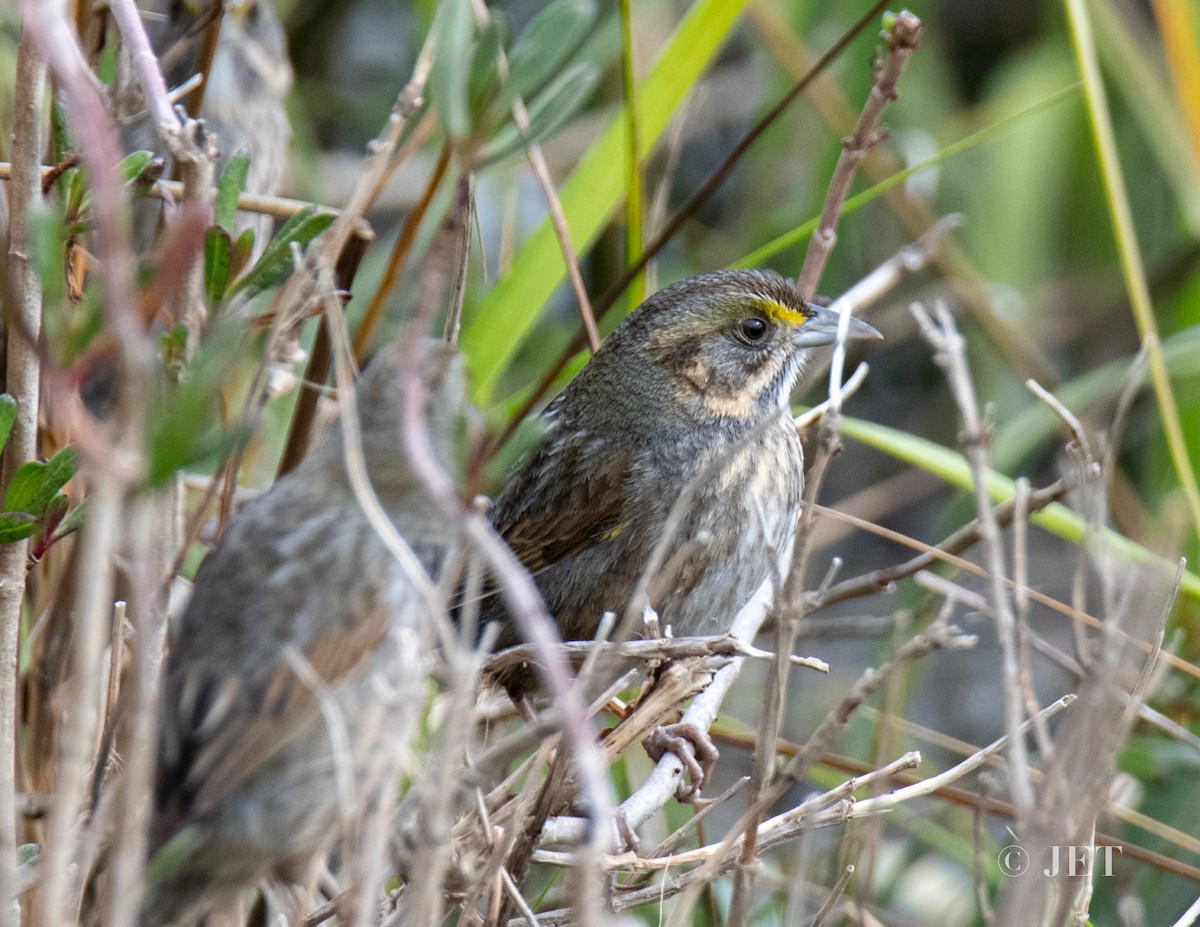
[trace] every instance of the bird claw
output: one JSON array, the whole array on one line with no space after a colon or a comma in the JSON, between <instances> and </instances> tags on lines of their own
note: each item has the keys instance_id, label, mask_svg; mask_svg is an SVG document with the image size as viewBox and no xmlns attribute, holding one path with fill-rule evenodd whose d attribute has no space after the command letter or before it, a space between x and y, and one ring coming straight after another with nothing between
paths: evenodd
<instances>
[{"instance_id":1,"label":"bird claw","mask_svg":"<svg viewBox=\"0 0 1200 927\"><path fill-rule=\"evenodd\" d=\"M686 779L681 778L674 797L681 803L700 804L699 795L719 757L719 752L706 731L691 723L681 722L657 727L642 743L650 757L656 762L667 753L672 753L680 760L687 775Z\"/></svg>"},{"instance_id":2,"label":"bird claw","mask_svg":"<svg viewBox=\"0 0 1200 927\"><path fill-rule=\"evenodd\" d=\"M615 825L622 848L625 852L636 852L640 845L640 839L629 822L626 813L623 808L617 807L615 814Z\"/></svg>"}]
</instances>

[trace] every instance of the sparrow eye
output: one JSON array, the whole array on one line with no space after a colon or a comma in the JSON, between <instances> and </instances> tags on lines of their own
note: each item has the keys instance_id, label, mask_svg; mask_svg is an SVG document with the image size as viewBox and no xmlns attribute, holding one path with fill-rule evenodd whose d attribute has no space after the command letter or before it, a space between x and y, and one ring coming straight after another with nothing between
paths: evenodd
<instances>
[{"instance_id":1,"label":"sparrow eye","mask_svg":"<svg viewBox=\"0 0 1200 927\"><path fill-rule=\"evenodd\" d=\"M767 326L765 321L757 317L749 317L742 320L738 323L738 332L742 339L749 343L753 343L761 341L767 332Z\"/></svg>"}]
</instances>

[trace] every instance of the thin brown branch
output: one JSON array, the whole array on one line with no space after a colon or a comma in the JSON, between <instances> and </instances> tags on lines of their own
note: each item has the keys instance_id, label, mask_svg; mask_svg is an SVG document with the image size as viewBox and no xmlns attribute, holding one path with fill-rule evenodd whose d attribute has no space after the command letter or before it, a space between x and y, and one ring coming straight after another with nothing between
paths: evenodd
<instances>
[{"instance_id":1,"label":"thin brown branch","mask_svg":"<svg viewBox=\"0 0 1200 927\"><path fill-rule=\"evenodd\" d=\"M280 318L282 331L286 337L292 337L292 325L305 317L320 269L333 267L380 188L380 179L393 169L393 154L405 128L423 104L425 88L431 70L436 42L435 32L431 30L420 51L410 79L400 92L380 134L367 145L367 151L348 202L330 228L310 245L305 257L304 267L292 275L274 301L273 308Z\"/></svg>"},{"instance_id":2,"label":"thin brown branch","mask_svg":"<svg viewBox=\"0 0 1200 927\"><path fill-rule=\"evenodd\" d=\"M897 83L920 38L923 27L919 19L906 10L894 15L890 27L884 36L887 46L887 55L876 71L870 93L853 135L846 139L823 205L818 226L812 236L797 283L797 288L804 299L812 299L826 263L836 241L836 230L840 213L859 165L869 150L878 145L884 136L878 127L883 113L895 96Z\"/></svg>"},{"instance_id":3,"label":"thin brown branch","mask_svg":"<svg viewBox=\"0 0 1200 927\"><path fill-rule=\"evenodd\" d=\"M459 179L453 219L453 232L456 239L456 269L450 294L443 334L443 339L450 344L458 344L467 280L474 201L474 175L468 171Z\"/></svg>"},{"instance_id":4,"label":"thin brown branch","mask_svg":"<svg viewBox=\"0 0 1200 927\"><path fill-rule=\"evenodd\" d=\"M1027 541L1030 488L1028 479L1023 477L1017 480L1013 499L1014 507L1013 529L1014 601L1017 629L1019 677L1027 715L1036 718L1038 704L1030 657L1029 636L1028 551ZM1047 725L1035 721L1033 730L1040 757L1047 758L1054 752Z\"/></svg>"},{"instance_id":5,"label":"thin brown branch","mask_svg":"<svg viewBox=\"0 0 1200 927\"><path fill-rule=\"evenodd\" d=\"M595 316L586 289L575 250L570 238L570 232L565 213L559 200L542 149L530 136L529 116L523 101L518 97L513 101L512 110L515 125L525 141L527 154L531 169L546 202L551 223L561 250L569 279L578 304L583 329L592 354L599 349L600 339Z\"/></svg>"},{"instance_id":6,"label":"thin brown branch","mask_svg":"<svg viewBox=\"0 0 1200 927\"><path fill-rule=\"evenodd\" d=\"M272 302L273 322L260 366L249 392L243 417L249 424L257 421L269 396L272 374L283 370L290 377L301 324L309 317L310 307L320 300L320 275L336 268L340 282L345 260L356 268L361 252L356 255L352 239L362 243L374 239L362 217L381 187L383 178L394 168L393 154L406 126L423 104L425 87L430 73L436 44L433 30L426 37L410 79L399 94L380 134L370 142L349 201L328 230L309 245L301 266L297 267ZM280 472L285 472L301 458L306 447L312 414L294 418ZM305 381L322 385L329 370L329 332L324 325L319 331ZM222 499L222 515L226 515L240 455L239 451L226 466L226 494ZM301 393L301 404L307 403L308 411L315 409L317 394L310 388Z\"/></svg>"},{"instance_id":7,"label":"thin brown branch","mask_svg":"<svg viewBox=\"0 0 1200 927\"><path fill-rule=\"evenodd\" d=\"M958 569L983 577L989 575L986 569L972 562L871 522L834 509L822 508L822 514L907 547L922 551L922 555L929 555ZM1090 628L1099 629L1104 625L1100 619L1086 612L1076 613L1073 608L1036 589L1028 588L1027 592L1031 600L1055 612ZM1162 651L1161 660L1172 668L1200 680L1200 667L1168 651ZM1149 654L1153 646L1148 642L1131 637L1125 632L1118 629L1117 635L1130 640L1134 646ZM1004 583L1009 589L1015 589L1015 583L1005 576ZM876 574L867 575L847 582L856 584ZM860 594L866 595L883 590L876 588Z\"/></svg>"},{"instance_id":8,"label":"thin brown branch","mask_svg":"<svg viewBox=\"0 0 1200 927\"><path fill-rule=\"evenodd\" d=\"M204 27L204 32L196 67L198 81L189 94L187 102L187 111L194 118L200 118L210 75L219 44L224 19L225 7L225 0L210 0L208 9L204 15L207 20Z\"/></svg>"},{"instance_id":9,"label":"thin brown branch","mask_svg":"<svg viewBox=\"0 0 1200 927\"><path fill-rule=\"evenodd\" d=\"M775 655L746 643L730 634L708 636L648 639L605 643L594 643L590 641L565 641L556 648L566 656L576 658L589 657L595 653L602 658L621 657L649 661L715 656L736 656L760 659L774 659ZM483 672L494 674L505 668L533 661L537 656L537 650L529 643L506 649L488 658L483 667ZM827 663L816 658L788 655L792 665L808 667L826 673L830 670Z\"/></svg>"},{"instance_id":10,"label":"thin brown branch","mask_svg":"<svg viewBox=\"0 0 1200 927\"><path fill-rule=\"evenodd\" d=\"M434 198L450 162L451 150L448 145L443 145L429 178L418 200L405 219L389 257L384 273L354 335L353 342L354 357L358 364L364 363L375 331L384 314L388 299L407 261L421 224Z\"/></svg>"},{"instance_id":11,"label":"thin brown branch","mask_svg":"<svg viewBox=\"0 0 1200 927\"><path fill-rule=\"evenodd\" d=\"M306 452L320 397L329 374L331 355L329 331L327 323L319 327L309 359L278 469L278 476L288 472L298 464ZM349 292L361 261L374 238L373 234L363 222L356 230L339 256L335 268L336 287L340 292ZM235 491L237 482L231 478L225 487L227 494Z\"/></svg>"},{"instance_id":12,"label":"thin brown branch","mask_svg":"<svg viewBox=\"0 0 1200 927\"><path fill-rule=\"evenodd\" d=\"M939 253L935 262L942 278L953 290L956 300L969 309L1012 368L1024 376L1035 376L1045 383L1055 382L1055 369L1040 345L1030 338L1028 328L997 314L985 277L962 250L951 242ZM785 17L767 4L749 4L745 14L747 22L759 35L766 51L785 72L797 76L806 72L816 57L795 34ZM834 80L826 76L814 83L810 96L812 108L829 127L840 133L848 132L857 115ZM910 235L918 235L936 220L926 197L910 195L908 186L900 184L883 193L883 198ZM866 172L876 184L899 171L903 165L886 147L873 149L864 162Z\"/></svg>"},{"instance_id":13,"label":"thin brown branch","mask_svg":"<svg viewBox=\"0 0 1200 927\"><path fill-rule=\"evenodd\" d=\"M1123 855L1200 884L1200 869L1106 833L1097 833L1097 845L1121 847ZM959 807L976 810L983 809L989 816L1015 821L1016 810L1007 802L953 785L940 784L929 795ZM1110 805L1109 810L1117 819L1161 838L1187 850L1193 850L1198 842L1192 837L1169 828L1164 831L1162 823L1128 808ZM855 776L862 776L873 771L872 765L840 755L827 754L820 759L820 765ZM713 728L713 738L717 743L747 750L755 749L754 738L731 730ZM925 780L915 774L899 772L893 774L894 781L901 787L917 785ZM804 747L799 744L780 741L778 749L780 757L791 757ZM981 749L967 744L947 743L947 748L969 756ZM994 755L988 761L995 762Z\"/></svg>"},{"instance_id":14,"label":"thin brown branch","mask_svg":"<svg viewBox=\"0 0 1200 927\"><path fill-rule=\"evenodd\" d=\"M244 192L239 195L236 210L285 220L314 205L310 202L291 198ZM169 197L173 200L183 198L184 186L182 181L159 180L145 191L145 195L158 198ZM43 188L48 180L52 182L61 171L78 164L78 158L71 158L59 165L44 165L40 166ZM0 180L9 180L12 175L12 165L8 162L0 162ZM319 212L336 215L342 214L339 210L317 204Z\"/></svg>"},{"instance_id":15,"label":"thin brown branch","mask_svg":"<svg viewBox=\"0 0 1200 927\"><path fill-rule=\"evenodd\" d=\"M811 927L819 927L832 911L835 905L841 897L850 879L855 872L855 866L851 864L844 868L836 883L831 889L827 898L815 914L811 923Z\"/></svg>"}]
</instances>

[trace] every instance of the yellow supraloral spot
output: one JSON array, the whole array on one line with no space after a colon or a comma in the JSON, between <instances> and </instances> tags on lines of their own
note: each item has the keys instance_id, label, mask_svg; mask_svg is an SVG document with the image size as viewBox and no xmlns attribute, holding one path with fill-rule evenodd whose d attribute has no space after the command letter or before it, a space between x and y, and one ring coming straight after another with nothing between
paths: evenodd
<instances>
[{"instance_id":1,"label":"yellow supraloral spot","mask_svg":"<svg viewBox=\"0 0 1200 927\"><path fill-rule=\"evenodd\" d=\"M801 325L806 321L806 317L802 312L775 299L767 297L759 297L756 301L756 308L768 318L778 323L796 326Z\"/></svg>"}]
</instances>

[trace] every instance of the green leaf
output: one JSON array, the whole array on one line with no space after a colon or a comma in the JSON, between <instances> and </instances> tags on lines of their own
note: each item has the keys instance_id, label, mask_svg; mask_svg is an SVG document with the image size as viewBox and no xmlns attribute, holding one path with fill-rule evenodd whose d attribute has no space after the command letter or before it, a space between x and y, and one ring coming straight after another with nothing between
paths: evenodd
<instances>
[{"instance_id":1,"label":"green leaf","mask_svg":"<svg viewBox=\"0 0 1200 927\"><path fill-rule=\"evenodd\" d=\"M83 524L87 509L87 500L85 499L75 506L58 525L53 536L54 540L58 540L79 529Z\"/></svg>"},{"instance_id":2,"label":"green leaf","mask_svg":"<svg viewBox=\"0 0 1200 927\"><path fill-rule=\"evenodd\" d=\"M33 514L32 501L45 480L46 465L38 461L29 461L20 467L14 475L7 488L4 501L4 508L11 512L24 512Z\"/></svg>"},{"instance_id":3,"label":"green leaf","mask_svg":"<svg viewBox=\"0 0 1200 927\"><path fill-rule=\"evenodd\" d=\"M245 268L254 250L255 238L255 232L253 228L247 227L236 238L233 245L229 275L230 279L236 279Z\"/></svg>"},{"instance_id":4,"label":"green leaf","mask_svg":"<svg viewBox=\"0 0 1200 927\"><path fill-rule=\"evenodd\" d=\"M73 150L66 115L57 99L53 99L51 106L51 127L53 162L59 165ZM68 191L68 181L65 173L60 175L56 183L59 194L65 201Z\"/></svg>"},{"instance_id":5,"label":"green leaf","mask_svg":"<svg viewBox=\"0 0 1200 927\"><path fill-rule=\"evenodd\" d=\"M251 156L248 149L243 149L233 156L226 165L217 184L214 206L214 224L232 232L239 197L245 187L251 162Z\"/></svg>"},{"instance_id":6,"label":"green leaf","mask_svg":"<svg viewBox=\"0 0 1200 927\"><path fill-rule=\"evenodd\" d=\"M40 528L43 539L43 547L45 541L53 538L67 513L70 506L70 500L64 495L60 493L50 499L41 518L41 524Z\"/></svg>"},{"instance_id":7,"label":"green leaf","mask_svg":"<svg viewBox=\"0 0 1200 927\"><path fill-rule=\"evenodd\" d=\"M146 150L139 150L131 153L123 158L117 166L118 175L123 183L127 183L138 178L154 159L153 152Z\"/></svg>"},{"instance_id":8,"label":"green leaf","mask_svg":"<svg viewBox=\"0 0 1200 927\"><path fill-rule=\"evenodd\" d=\"M538 144L551 136L570 120L590 95L599 77L599 69L590 62L577 62L566 69L531 102L528 108L530 120L529 140ZM526 143L515 126L510 121L480 153L485 162L498 161L523 148Z\"/></svg>"},{"instance_id":9,"label":"green leaf","mask_svg":"<svg viewBox=\"0 0 1200 927\"><path fill-rule=\"evenodd\" d=\"M561 70L562 66L574 53L587 35L596 17L596 7L593 0L556 0L533 17L519 35L509 56L509 82L506 88L510 100L516 96L527 98Z\"/></svg>"},{"instance_id":10,"label":"green leaf","mask_svg":"<svg viewBox=\"0 0 1200 927\"><path fill-rule=\"evenodd\" d=\"M205 286L206 304L210 314L215 314L222 303L227 288L230 275L231 255L233 244L229 232L218 224L206 230L204 258L205 266Z\"/></svg>"},{"instance_id":11,"label":"green leaf","mask_svg":"<svg viewBox=\"0 0 1200 927\"><path fill-rule=\"evenodd\" d=\"M8 544L23 540L33 535L37 529L37 518L25 512L5 512L0 514L0 544Z\"/></svg>"},{"instance_id":12,"label":"green leaf","mask_svg":"<svg viewBox=\"0 0 1200 927\"><path fill-rule=\"evenodd\" d=\"M42 516L53 498L75 474L77 469L77 454L73 448L68 447L61 450L52 457L44 466L42 484L35 493L26 511Z\"/></svg>"},{"instance_id":13,"label":"green leaf","mask_svg":"<svg viewBox=\"0 0 1200 927\"><path fill-rule=\"evenodd\" d=\"M189 862L195 853L206 844L200 827L196 825L188 825L178 832L150 858L145 869L147 884L152 886L174 878Z\"/></svg>"},{"instance_id":14,"label":"green leaf","mask_svg":"<svg viewBox=\"0 0 1200 927\"><path fill-rule=\"evenodd\" d=\"M429 81L430 98L440 113L445 130L452 140L466 139L471 131L468 91L470 68L465 64L471 61L471 47L475 37L475 29L470 0L447 0L439 8L434 27L437 31L437 46Z\"/></svg>"},{"instance_id":15,"label":"green leaf","mask_svg":"<svg viewBox=\"0 0 1200 927\"><path fill-rule=\"evenodd\" d=\"M186 365L178 379L153 395L147 409L145 433L146 447L146 481L151 486L161 485L179 470L206 462L214 458L237 438L237 433L222 433L217 425L221 386L231 367L242 355L243 322L227 320L212 328L191 362Z\"/></svg>"},{"instance_id":16,"label":"green leaf","mask_svg":"<svg viewBox=\"0 0 1200 927\"><path fill-rule=\"evenodd\" d=\"M134 188L139 195L148 196L150 191L162 176L166 167L166 160L161 157L154 157L133 181Z\"/></svg>"},{"instance_id":17,"label":"green leaf","mask_svg":"<svg viewBox=\"0 0 1200 927\"><path fill-rule=\"evenodd\" d=\"M291 244L296 241L302 248L329 227L336 217L330 213L316 213L316 206L308 206L289 219L269 244L253 267L235 283L229 296L240 295L247 299L274 285L287 276L293 265Z\"/></svg>"},{"instance_id":18,"label":"green leaf","mask_svg":"<svg viewBox=\"0 0 1200 927\"><path fill-rule=\"evenodd\" d=\"M468 86L468 104L474 120L478 123L486 120L489 105L496 101L499 84L498 67L499 55L504 49L507 29L503 20L496 11L492 11L491 16L476 45L472 58Z\"/></svg>"},{"instance_id":19,"label":"green leaf","mask_svg":"<svg viewBox=\"0 0 1200 927\"><path fill-rule=\"evenodd\" d=\"M488 406L496 383L522 342L535 325L546 302L565 277L565 266L553 228L547 220L524 242L510 268L464 322L462 345L471 367L476 402ZM691 8L638 88L641 157L646 157L658 142L670 119L727 37L747 0L699 0ZM558 193L576 248L581 254L592 244L620 200L624 189L625 113L615 114L607 130L592 146Z\"/></svg>"},{"instance_id":20,"label":"green leaf","mask_svg":"<svg viewBox=\"0 0 1200 927\"><path fill-rule=\"evenodd\" d=\"M18 403L9 393L1 393L0 398L0 450L2 450L7 440L18 413Z\"/></svg>"},{"instance_id":21,"label":"green leaf","mask_svg":"<svg viewBox=\"0 0 1200 927\"><path fill-rule=\"evenodd\" d=\"M90 202L90 192L87 188L84 173L76 167L64 172L63 177L66 187L66 194L65 198L67 215L74 217L78 217Z\"/></svg>"}]
</instances>

